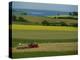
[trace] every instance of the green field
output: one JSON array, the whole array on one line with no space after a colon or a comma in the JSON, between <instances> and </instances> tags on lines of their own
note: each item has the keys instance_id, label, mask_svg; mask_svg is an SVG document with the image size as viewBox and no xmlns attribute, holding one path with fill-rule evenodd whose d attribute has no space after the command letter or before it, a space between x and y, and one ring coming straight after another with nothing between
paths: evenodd
<instances>
[{"instance_id":1,"label":"green field","mask_svg":"<svg viewBox=\"0 0 80 60\"><path fill-rule=\"evenodd\" d=\"M13 58L28 57L32 57L47 56L52 56L67 55L72 55L77 54L77 35L78 35L77 31L77 27L73 27L59 26L46 26L32 25L21 25L13 24L12 27L12 51L13 55L12 53ZM19 43L21 43L25 45L31 42L37 42L39 44L39 48L35 49L37 48L27 49L23 49L19 50L15 48L17 47Z\"/></svg>"},{"instance_id":2,"label":"green field","mask_svg":"<svg viewBox=\"0 0 80 60\"><path fill-rule=\"evenodd\" d=\"M54 7L53 5L45 4L46 5L42 4L42 5L40 4L36 6L37 5L33 3L29 4L21 3L20 1L20 4L16 2L10 2L9 5L10 5L9 8L9 12L11 13L9 17L10 17L9 20L9 29L10 33L9 34L11 42L10 40L9 43L9 52L12 53L8 55L12 58L23 58L40 57L56 56L71 55L77 55L78 53L78 15L77 6L65 6L67 5L63 6L61 5L59 6L54 4ZM58 7L59 9L59 10L55 8ZM13 5L15 6L12 6ZM50 8L47 8L48 7ZM13 45L10 45L11 44Z\"/></svg>"},{"instance_id":3,"label":"green field","mask_svg":"<svg viewBox=\"0 0 80 60\"><path fill-rule=\"evenodd\" d=\"M17 19L17 21L13 21L14 24L23 24L23 25L26 25L27 24L27 25L42 25L42 21L46 20L46 21L48 21L49 23L63 22L66 23L67 25L77 24L78 22L77 19L58 19L58 18L53 18L56 17L56 16L29 16L29 15L16 15L16 19ZM25 20L23 23L22 20L21 21L18 20L19 17L22 17ZM62 16L57 16L57 17L65 17L63 14ZM69 16L69 17L75 17L75 16ZM28 22L25 22L25 21L28 21ZM66 17L67 17L67 16ZM76 16L77 17L77 16Z\"/></svg>"},{"instance_id":4,"label":"green field","mask_svg":"<svg viewBox=\"0 0 80 60\"><path fill-rule=\"evenodd\" d=\"M36 16L28 16L28 15L27 16L26 15L17 15L17 17L23 17L24 19L31 21L31 22L39 22L39 23L42 22L43 20L46 20L50 22L57 22L57 21L63 21L68 23L77 23L77 20L73 20L73 19L55 19L55 18L49 18L49 17L53 17L53 16L46 17L46 16L37 16L37 17ZM55 17L55 16L54 16ZM57 17L58 17L58 16ZM62 16L63 17L63 16Z\"/></svg>"},{"instance_id":5,"label":"green field","mask_svg":"<svg viewBox=\"0 0 80 60\"><path fill-rule=\"evenodd\" d=\"M26 58L39 57L44 57L49 56L47 57L52 56L58 56L71 55L77 54L77 51L62 51L58 52L54 51L46 52L45 51L39 52L35 51L37 52L17 52L13 53L13 56L11 57L16 58Z\"/></svg>"}]
</instances>

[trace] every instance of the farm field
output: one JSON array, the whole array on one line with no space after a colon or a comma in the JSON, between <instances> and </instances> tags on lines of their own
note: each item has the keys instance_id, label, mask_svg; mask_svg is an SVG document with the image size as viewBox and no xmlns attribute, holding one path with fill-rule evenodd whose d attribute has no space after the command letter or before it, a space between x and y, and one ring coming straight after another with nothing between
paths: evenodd
<instances>
[{"instance_id":1,"label":"farm field","mask_svg":"<svg viewBox=\"0 0 80 60\"><path fill-rule=\"evenodd\" d=\"M77 27L73 27L61 26L46 26L34 25L23 25L17 24L13 24L11 29L16 30L41 30L50 31L48 30L57 31L77 31Z\"/></svg>"},{"instance_id":2,"label":"farm field","mask_svg":"<svg viewBox=\"0 0 80 60\"><path fill-rule=\"evenodd\" d=\"M65 43L67 42L60 43L56 42L58 43L42 43L38 45L41 47L37 48L24 49L19 50L14 47L13 50L13 52L30 52L43 51L67 51L76 50L77 48L77 43L73 42L69 42ZM25 43L24 47L26 45ZM75 50L75 48L76 48L76 49Z\"/></svg>"},{"instance_id":3,"label":"farm field","mask_svg":"<svg viewBox=\"0 0 80 60\"><path fill-rule=\"evenodd\" d=\"M47 20L49 22L57 22L62 21L69 24L70 23L77 23L77 20L75 19L55 19L55 18L51 16L50 17L46 16L48 17L40 16L35 17L37 16L32 16L26 15L28 16L24 15L16 15L18 19L18 17L23 17L24 19L34 23L38 22L36 23L41 23L42 21ZM57 17L58 17L58 16L57 15Z\"/></svg>"},{"instance_id":4,"label":"farm field","mask_svg":"<svg viewBox=\"0 0 80 60\"><path fill-rule=\"evenodd\" d=\"M26 58L39 57L48 57L51 56L49 57L54 56L62 56L69 55L67 56L77 54L77 51L58 51L60 52L52 51L48 51L50 52L43 51L39 52L35 51L37 52L17 52L13 53L13 56L12 57L16 59L17 58L25 58L26 56Z\"/></svg>"},{"instance_id":5,"label":"farm field","mask_svg":"<svg viewBox=\"0 0 80 60\"><path fill-rule=\"evenodd\" d=\"M72 42L68 43L70 42L66 43L43 43L38 45L41 47L37 48L23 49L19 50L15 48L13 48L13 53L12 51L13 54L14 59L15 58L28 57L37 57L42 56L40 57L47 56L53 56L66 55L72 55L77 54L77 43Z\"/></svg>"},{"instance_id":6,"label":"farm field","mask_svg":"<svg viewBox=\"0 0 80 60\"><path fill-rule=\"evenodd\" d=\"M70 5L54 4L32 3L27 2L29 3L21 2L10 2L9 5L9 33L10 31L9 36L9 57L12 58L24 58L41 57L55 56L72 55L77 55L78 53L78 6L76 5Z\"/></svg>"},{"instance_id":7,"label":"farm field","mask_svg":"<svg viewBox=\"0 0 80 60\"><path fill-rule=\"evenodd\" d=\"M12 45L13 49L12 47L13 58L28 57L32 57L47 56L51 56L66 55L72 55L77 54L77 28L75 27L70 27L62 26L64 27L60 26L40 26L36 25L38 26L34 25L23 25L13 24L12 27ZM19 43L21 43L25 45L26 45L31 42L37 42L39 44L39 48L24 49L16 49Z\"/></svg>"}]
</instances>

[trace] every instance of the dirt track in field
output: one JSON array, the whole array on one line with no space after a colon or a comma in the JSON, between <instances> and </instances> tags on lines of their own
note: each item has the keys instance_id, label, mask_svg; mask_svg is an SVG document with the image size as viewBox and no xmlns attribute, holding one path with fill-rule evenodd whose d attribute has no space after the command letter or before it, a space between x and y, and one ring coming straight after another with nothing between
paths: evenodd
<instances>
[{"instance_id":1,"label":"dirt track in field","mask_svg":"<svg viewBox=\"0 0 80 60\"><path fill-rule=\"evenodd\" d=\"M33 48L21 49L16 49L16 47L14 48L12 48L12 52L27 52L40 51L76 51L77 49L77 43L75 42L69 42L71 43L67 42L69 43L45 43L39 44L39 48Z\"/></svg>"}]
</instances>

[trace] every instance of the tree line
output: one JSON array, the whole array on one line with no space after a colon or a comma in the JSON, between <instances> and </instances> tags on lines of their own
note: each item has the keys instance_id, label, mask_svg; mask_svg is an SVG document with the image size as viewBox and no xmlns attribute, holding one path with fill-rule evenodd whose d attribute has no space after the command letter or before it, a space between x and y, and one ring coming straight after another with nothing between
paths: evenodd
<instances>
[{"instance_id":1,"label":"tree line","mask_svg":"<svg viewBox=\"0 0 80 60\"><path fill-rule=\"evenodd\" d=\"M41 22L42 25L47 26L70 26L77 27L79 25L76 23L68 24L62 21L58 22L51 22L53 23L46 21L48 20L45 20Z\"/></svg>"}]
</instances>

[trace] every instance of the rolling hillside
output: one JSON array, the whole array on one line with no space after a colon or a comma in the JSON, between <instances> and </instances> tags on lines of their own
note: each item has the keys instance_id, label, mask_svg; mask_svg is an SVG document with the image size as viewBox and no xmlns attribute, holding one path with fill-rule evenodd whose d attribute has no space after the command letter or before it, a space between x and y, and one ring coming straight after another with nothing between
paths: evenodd
<instances>
[{"instance_id":1,"label":"rolling hillside","mask_svg":"<svg viewBox=\"0 0 80 60\"><path fill-rule=\"evenodd\" d=\"M41 24L41 22L45 20L51 23L58 22L65 22L67 24L77 24L77 20L73 19L59 19L47 17L41 16L35 16L23 15L18 15L16 16L18 20L19 16L20 17L24 18L27 22L28 21L32 24ZM19 22L18 22L17 23L21 23ZM13 22L15 23L17 22ZM24 21L24 23L25 23L25 22Z\"/></svg>"}]
</instances>

